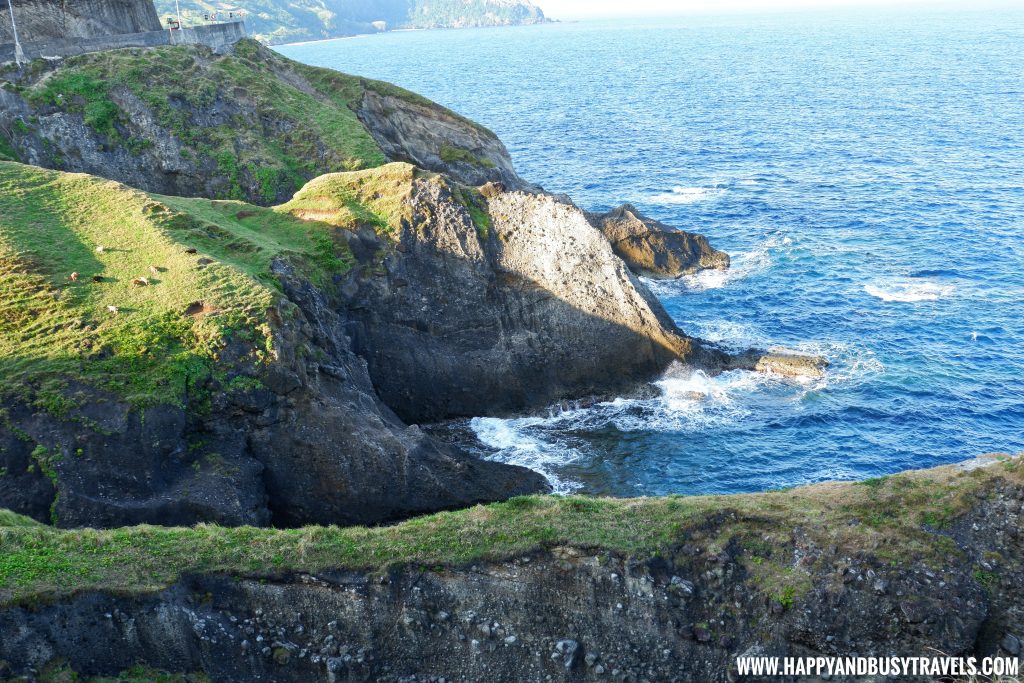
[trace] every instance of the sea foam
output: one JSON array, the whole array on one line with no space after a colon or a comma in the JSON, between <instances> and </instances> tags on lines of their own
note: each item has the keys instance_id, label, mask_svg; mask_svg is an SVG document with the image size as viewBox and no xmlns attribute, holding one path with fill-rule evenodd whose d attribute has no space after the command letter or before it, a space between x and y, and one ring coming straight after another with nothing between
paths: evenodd
<instances>
[{"instance_id":1,"label":"sea foam","mask_svg":"<svg viewBox=\"0 0 1024 683\"><path fill-rule=\"evenodd\" d=\"M955 290L954 285L946 285L926 280L889 280L866 284L863 290L873 296L886 302L912 303L926 301L935 301L952 295Z\"/></svg>"},{"instance_id":2,"label":"sea foam","mask_svg":"<svg viewBox=\"0 0 1024 683\"><path fill-rule=\"evenodd\" d=\"M649 201L662 204L679 205L692 204L700 202L719 198L726 193L726 189L722 187L689 187L675 186L670 192L660 193L649 197Z\"/></svg>"}]
</instances>

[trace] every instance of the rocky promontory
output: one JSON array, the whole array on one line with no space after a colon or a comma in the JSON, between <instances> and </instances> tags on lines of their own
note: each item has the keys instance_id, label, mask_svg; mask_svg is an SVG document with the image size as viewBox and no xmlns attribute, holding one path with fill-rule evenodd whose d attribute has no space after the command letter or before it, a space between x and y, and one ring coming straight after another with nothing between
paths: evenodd
<instances>
[{"instance_id":1,"label":"rocky promontory","mask_svg":"<svg viewBox=\"0 0 1024 683\"><path fill-rule=\"evenodd\" d=\"M522 185L504 146L492 132L420 96L390 84L304 65L287 59L251 40L242 40L224 55L198 47L132 48L89 54L57 61L36 60L30 68L18 71L12 64L0 73L0 134L20 161L52 169L87 173L117 180L138 189L176 196L242 200L264 206L285 202L311 178L327 173L373 168L390 161L409 161L425 169L444 172L457 181L477 185L496 180L514 188Z\"/></svg>"},{"instance_id":2,"label":"rocky promontory","mask_svg":"<svg viewBox=\"0 0 1024 683\"><path fill-rule=\"evenodd\" d=\"M578 208L519 179L502 144L489 131L411 93L383 84L292 63L247 40L223 56L195 47L117 50L9 71L0 96L0 154L35 165L2 162L4 341L0 343L4 373L0 505L61 526L116 526L136 523L277 525L378 523L547 489L542 477L526 470L485 462L432 439L409 423L541 409L555 401L633 391L679 360L720 371L740 361L686 337ZM301 181L302 187L272 209L241 201L271 203ZM368 167L327 173L307 183L303 178L339 167ZM89 173L93 176L40 169L39 165ZM757 355L741 360L756 368Z\"/></svg>"},{"instance_id":3,"label":"rocky promontory","mask_svg":"<svg viewBox=\"0 0 1024 683\"><path fill-rule=\"evenodd\" d=\"M644 216L632 205L625 204L604 214L587 214L592 225L601 231L611 244L614 251L635 273L653 278L676 278L709 269L727 270L731 262L728 255L713 248L704 236L679 230Z\"/></svg>"}]
</instances>

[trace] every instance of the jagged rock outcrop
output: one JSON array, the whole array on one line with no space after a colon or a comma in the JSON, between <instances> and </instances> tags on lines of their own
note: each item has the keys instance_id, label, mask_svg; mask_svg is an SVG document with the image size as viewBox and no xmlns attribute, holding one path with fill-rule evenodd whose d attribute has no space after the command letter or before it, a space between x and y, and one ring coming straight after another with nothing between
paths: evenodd
<instances>
[{"instance_id":1,"label":"jagged rock outcrop","mask_svg":"<svg viewBox=\"0 0 1024 683\"><path fill-rule=\"evenodd\" d=\"M606 236L616 254L625 261L634 272L641 275L658 278L676 278L707 269L727 270L731 262L728 255L712 248L704 236L679 230L644 216L632 205L625 204L605 214L588 214L589 221Z\"/></svg>"},{"instance_id":2,"label":"jagged rock outcrop","mask_svg":"<svg viewBox=\"0 0 1024 683\"><path fill-rule=\"evenodd\" d=\"M12 0L20 41L25 42L72 38L90 38L103 36L161 30L161 23L151 0L37 0ZM5 1L0 8L0 43L13 42L13 33L9 7Z\"/></svg>"},{"instance_id":3,"label":"jagged rock outcrop","mask_svg":"<svg viewBox=\"0 0 1024 683\"><path fill-rule=\"evenodd\" d=\"M349 330L383 400L405 420L414 422L542 408L559 399L626 391L654 377L675 360L718 362L718 357L690 341L673 324L658 301L632 275L578 208L547 195L488 188L487 196L408 166L391 172L403 176L391 191L400 193L409 213L387 240L386 257L354 279L348 306ZM299 196L319 196L332 179L328 176L312 182Z\"/></svg>"},{"instance_id":4,"label":"jagged rock outcrop","mask_svg":"<svg viewBox=\"0 0 1024 683\"><path fill-rule=\"evenodd\" d=\"M499 560L447 567L398 567L378 572L331 570L259 577L211 572L189 576L160 592L92 591L41 604L0 608L0 657L14 676L33 669L114 675L136 664L178 672L204 672L216 681L492 681L496 683L542 680L589 681L734 681L738 656L863 657L1020 657L1019 641L1024 629L1024 547L1018 541L1024 516L1024 492L1019 479L994 478L971 492L963 510L938 529L880 525L857 531L862 514L889 514L857 507L842 530L822 528L798 516L782 519L738 499L715 513L679 514L677 540L651 554L631 557L596 547L557 545ZM863 484L825 484L806 493L845 500ZM912 495L946 476L936 470L904 490ZM838 674L832 681L864 680Z\"/></svg>"}]
</instances>

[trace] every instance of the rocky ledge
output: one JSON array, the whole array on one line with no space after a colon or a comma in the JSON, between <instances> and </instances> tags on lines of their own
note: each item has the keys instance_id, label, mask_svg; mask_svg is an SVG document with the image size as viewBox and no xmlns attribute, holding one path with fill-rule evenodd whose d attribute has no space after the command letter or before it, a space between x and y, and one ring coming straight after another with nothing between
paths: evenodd
<instances>
[{"instance_id":1,"label":"rocky ledge","mask_svg":"<svg viewBox=\"0 0 1024 683\"><path fill-rule=\"evenodd\" d=\"M614 251L637 274L655 278L676 278L708 269L727 270L730 264L730 258L726 253L713 249L706 238L701 235L682 231L644 216L631 204L625 204L605 214L587 214L592 225L601 231L611 244Z\"/></svg>"},{"instance_id":2,"label":"rocky ledge","mask_svg":"<svg viewBox=\"0 0 1024 683\"><path fill-rule=\"evenodd\" d=\"M733 681L739 655L802 656L1019 656L1024 626L1024 546L1020 542L1024 511L1024 463L1001 455L979 461L852 484L836 483L761 495L621 501L579 498L524 498L375 530L304 529L290 532L204 528L185 530L56 531L27 526L0 529L6 552L0 567L0 669L10 676L67 673L110 676L134 667L208 675L213 680L434 682L518 681Z\"/></svg>"}]
</instances>

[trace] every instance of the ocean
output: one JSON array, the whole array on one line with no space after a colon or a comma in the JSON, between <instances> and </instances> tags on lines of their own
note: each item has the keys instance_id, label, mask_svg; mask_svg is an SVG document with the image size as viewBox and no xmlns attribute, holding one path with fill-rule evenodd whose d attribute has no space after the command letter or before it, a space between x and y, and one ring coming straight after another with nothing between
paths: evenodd
<instances>
[{"instance_id":1,"label":"ocean","mask_svg":"<svg viewBox=\"0 0 1024 683\"><path fill-rule=\"evenodd\" d=\"M624 496L760 491L832 479L862 479L964 460L987 452L1024 452L1024 10L981 13L916 9L690 17L565 23L513 28L393 33L276 48L299 61L393 82L421 93L493 129L507 145L522 176L595 211L630 201L651 217L702 234L734 257L732 270L648 284L685 332L735 348L781 346L826 356L832 363L825 379L800 382L735 371L712 378L675 366L658 381L662 396L647 400L620 399L581 409L554 407L544 414L507 420L483 415L468 422L490 458L527 465L546 474L559 491Z\"/></svg>"}]
</instances>

